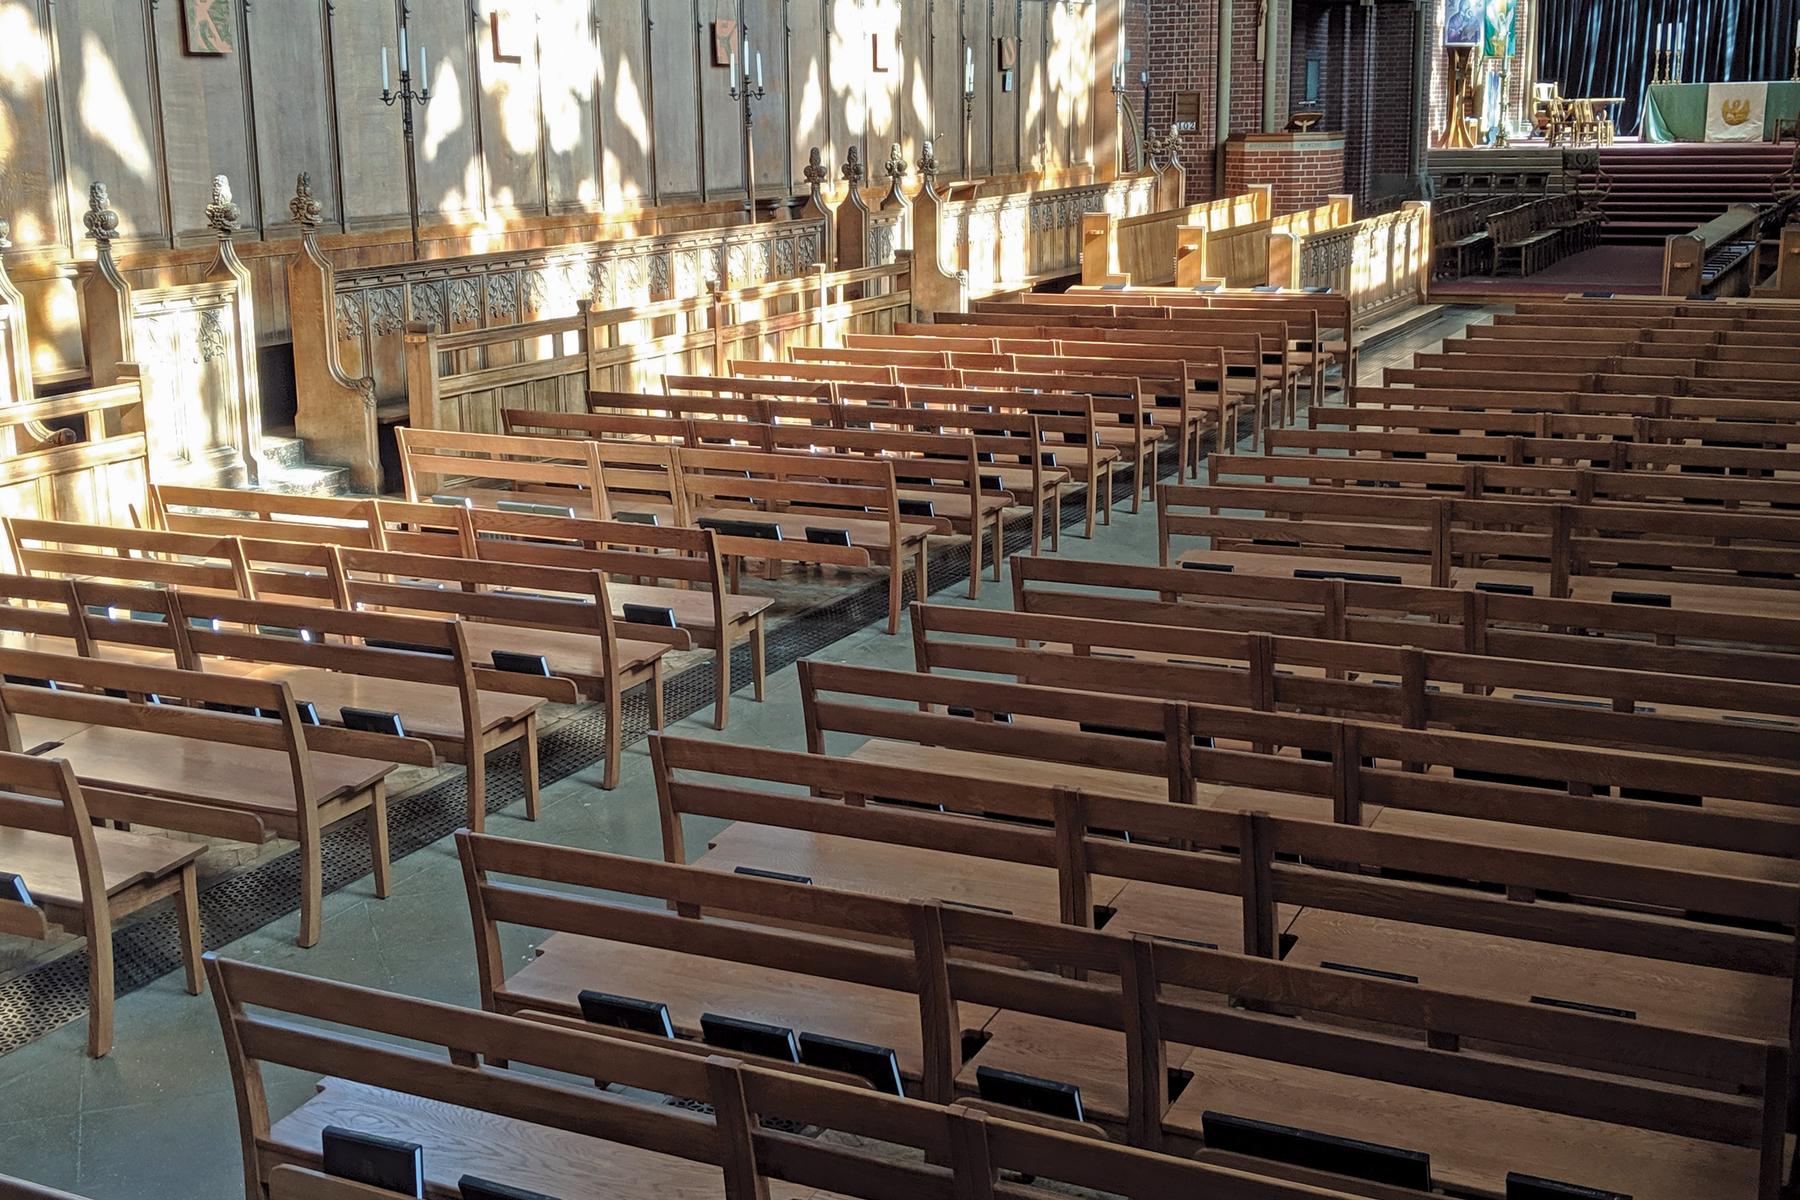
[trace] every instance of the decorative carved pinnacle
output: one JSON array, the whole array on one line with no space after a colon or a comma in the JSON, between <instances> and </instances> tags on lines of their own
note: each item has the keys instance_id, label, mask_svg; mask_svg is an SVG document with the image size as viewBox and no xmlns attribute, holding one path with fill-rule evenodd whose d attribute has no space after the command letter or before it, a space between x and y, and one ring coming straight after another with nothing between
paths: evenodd
<instances>
[{"instance_id":1,"label":"decorative carved pinnacle","mask_svg":"<svg viewBox=\"0 0 1800 1200\"><path fill-rule=\"evenodd\" d=\"M228 241L239 227L241 214L234 202L228 176L218 175L213 178L212 198L205 211L206 222L222 241Z\"/></svg>"},{"instance_id":2,"label":"decorative carved pinnacle","mask_svg":"<svg viewBox=\"0 0 1800 1200\"><path fill-rule=\"evenodd\" d=\"M119 220L118 214L110 208L110 202L106 185L96 182L91 184L89 192L89 210L84 216L84 223L89 238L97 243L103 250L109 248L111 242L118 236Z\"/></svg>"},{"instance_id":3,"label":"decorative carved pinnacle","mask_svg":"<svg viewBox=\"0 0 1800 1200\"><path fill-rule=\"evenodd\" d=\"M4 220L0 220L0 252L12 248L12 243L10 239L10 223Z\"/></svg>"},{"instance_id":4,"label":"decorative carved pinnacle","mask_svg":"<svg viewBox=\"0 0 1800 1200\"><path fill-rule=\"evenodd\" d=\"M820 148L815 146L810 149L808 163L803 169L803 177L812 188L819 188L828 180L830 171L822 162L822 153Z\"/></svg>"},{"instance_id":5,"label":"decorative carved pinnacle","mask_svg":"<svg viewBox=\"0 0 1800 1200\"><path fill-rule=\"evenodd\" d=\"M892 180L900 180L905 178L910 169L905 159L902 147L899 142L894 142L891 146L889 158L885 166L886 175Z\"/></svg>"},{"instance_id":6,"label":"decorative carved pinnacle","mask_svg":"<svg viewBox=\"0 0 1800 1200\"><path fill-rule=\"evenodd\" d=\"M928 181L934 179L939 171L939 165L935 154L934 141L927 140L923 143L921 154L917 164L921 176Z\"/></svg>"},{"instance_id":7,"label":"decorative carved pinnacle","mask_svg":"<svg viewBox=\"0 0 1800 1200\"><path fill-rule=\"evenodd\" d=\"M853 144L848 147L846 160L841 170L841 177L848 182L853 189L862 187L865 177L865 169L860 157L860 148Z\"/></svg>"},{"instance_id":8,"label":"decorative carved pinnacle","mask_svg":"<svg viewBox=\"0 0 1800 1200\"><path fill-rule=\"evenodd\" d=\"M317 226L323 209L312 193L310 178L310 173L301 172L297 178L295 195L290 202L289 209L294 222L305 231L313 231Z\"/></svg>"}]
</instances>

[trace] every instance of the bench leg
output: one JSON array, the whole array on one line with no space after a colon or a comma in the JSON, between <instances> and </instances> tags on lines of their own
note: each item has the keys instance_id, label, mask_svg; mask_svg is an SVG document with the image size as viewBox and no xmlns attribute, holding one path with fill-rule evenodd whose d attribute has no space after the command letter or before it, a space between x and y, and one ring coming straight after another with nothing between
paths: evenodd
<instances>
[{"instance_id":1,"label":"bench leg","mask_svg":"<svg viewBox=\"0 0 1800 1200\"><path fill-rule=\"evenodd\" d=\"M1097 507L1101 523L1107 526L1111 526L1113 480L1115 465L1119 460L1115 459L1102 467L1096 473L1104 482L1099 497L1090 503L1090 515L1088 534L1090 538L1094 535L1092 515Z\"/></svg>"},{"instance_id":2,"label":"bench leg","mask_svg":"<svg viewBox=\"0 0 1800 1200\"><path fill-rule=\"evenodd\" d=\"M109 921L105 923L104 937L96 937L93 930L88 930L89 992L89 1007L87 1052L90 1057L99 1058L107 1055L113 1043L115 1002L114 955Z\"/></svg>"},{"instance_id":3,"label":"bench leg","mask_svg":"<svg viewBox=\"0 0 1800 1200\"><path fill-rule=\"evenodd\" d=\"M898 547L890 556L888 591L888 626L887 631L890 635L898 633L899 628L903 581L903 567ZM924 593L924 586L922 578L918 586L918 593L922 597Z\"/></svg>"},{"instance_id":4,"label":"bench leg","mask_svg":"<svg viewBox=\"0 0 1800 1200\"><path fill-rule=\"evenodd\" d=\"M1133 491L1130 511L1135 514L1140 512L1142 499L1147 487L1153 485L1146 482L1146 478L1154 479L1154 464L1157 459L1157 443L1149 443L1139 455L1135 468L1133 482Z\"/></svg>"},{"instance_id":5,"label":"bench leg","mask_svg":"<svg viewBox=\"0 0 1800 1200\"><path fill-rule=\"evenodd\" d=\"M648 695L649 719L649 726L652 731L660 732L664 729L665 721L664 675L662 661L659 659L653 663Z\"/></svg>"},{"instance_id":6,"label":"bench leg","mask_svg":"<svg viewBox=\"0 0 1800 1200\"><path fill-rule=\"evenodd\" d=\"M992 564L992 576L995 581L999 581L1003 574L1005 514L1003 509L996 512L994 520Z\"/></svg>"},{"instance_id":7,"label":"bench leg","mask_svg":"<svg viewBox=\"0 0 1800 1200\"><path fill-rule=\"evenodd\" d=\"M1034 498L1031 508L1031 543L1029 553L1034 556L1038 555L1043 542L1045 511L1049 502L1048 498L1040 491Z\"/></svg>"},{"instance_id":8,"label":"bench leg","mask_svg":"<svg viewBox=\"0 0 1800 1200\"><path fill-rule=\"evenodd\" d=\"M754 619L750 633L750 643L753 678L753 694L756 701L761 702L765 700L766 692L766 650L765 629L763 616L759 614Z\"/></svg>"},{"instance_id":9,"label":"bench leg","mask_svg":"<svg viewBox=\"0 0 1800 1200\"><path fill-rule=\"evenodd\" d=\"M607 737L604 758L602 788L608 791L616 788L619 779L622 743L622 699L620 686L616 676L607 679L603 701L606 719Z\"/></svg>"},{"instance_id":10,"label":"bench leg","mask_svg":"<svg viewBox=\"0 0 1800 1200\"><path fill-rule=\"evenodd\" d=\"M978 599L980 592L983 560L982 555L985 530L982 522L977 518L972 518L970 524L969 577L967 594L970 599Z\"/></svg>"},{"instance_id":11,"label":"bench leg","mask_svg":"<svg viewBox=\"0 0 1800 1200\"><path fill-rule=\"evenodd\" d=\"M309 803L303 806L297 836L300 859L300 895L298 945L309 948L318 942L322 929L322 863L317 810Z\"/></svg>"},{"instance_id":12,"label":"bench leg","mask_svg":"<svg viewBox=\"0 0 1800 1200\"><path fill-rule=\"evenodd\" d=\"M538 718L535 712L527 716L521 743L521 774L525 797L525 811L528 820L535 821L539 819L541 799L538 734Z\"/></svg>"},{"instance_id":13,"label":"bench leg","mask_svg":"<svg viewBox=\"0 0 1800 1200\"><path fill-rule=\"evenodd\" d=\"M485 826L486 778L486 756L480 731L476 730L465 742L466 786L468 806L468 827L474 832L482 832Z\"/></svg>"},{"instance_id":14,"label":"bench leg","mask_svg":"<svg viewBox=\"0 0 1800 1200\"><path fill-rule=\"evenodd\" d=\"M186 991L191 995L199 995L204 990L203 945L198 899L197 871L196 864L190 862L182 868L176 900Z\"/></svg>"},{"instance_id":15,"label":"bench leg","mask_svg":"<svg viewBox=\"0 0 1800 1200\"><path fill-rule=\"evenodd\" d=\"M731 657L729 640L721 634L715 649L715 711L713 724L716 731L727 728L731 690Z\"/></svg>"},{"instance_id":16,"label":"bench leg","mask_svg":"<svg viewBox=\"0 0 1800 1200\"><path fill-rule=\"evenodd\" d=\"M1060 551L1060 537L1062 502L1062 487L1058 485L1052 488L1050 498L1051 512L1050 535L1050 549L1053 554Z\"/></svg>"},{"instance_id":17,"label":"bench leg","mask_svg":"<svg viewBox=\"0 0 1800 1200\"><path fill-rule=\"evenodd\" d=\"M373 871L375 896L386 899L391 893L391 868L389 839L387 799L384 782L375 784L373 797L368 812L368 830Z\"/></svg>"}]
</instances>

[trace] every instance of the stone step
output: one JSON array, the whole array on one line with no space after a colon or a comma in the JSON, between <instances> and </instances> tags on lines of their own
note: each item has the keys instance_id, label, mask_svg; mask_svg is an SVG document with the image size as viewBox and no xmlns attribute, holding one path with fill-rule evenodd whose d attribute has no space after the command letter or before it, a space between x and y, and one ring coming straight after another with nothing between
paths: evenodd
<instances>
[{"instance_id":1,"label":"stone step","mask_svg":"<svg viewBox=\"0 0 1800 1200\"><path fill-rule=\"evenodd\" d=\"M332 496L349 494L350 490L350 474L346 467L313 463L308 460L303 442L288 430L265 431L262 441L264 467L262 490L298 495Z\"/></svg>"},{"instance_id":2,"label":"stone step","mask_svg":"<svg viewBox=\"0 0 1800 1200\"><path fill-rule=\"evenodd\" d=\"M283 469L306 466L306 453L304 443L296 437L266 431L261 439L262 459L272 467Z\"/></svg>"}]
</instances>

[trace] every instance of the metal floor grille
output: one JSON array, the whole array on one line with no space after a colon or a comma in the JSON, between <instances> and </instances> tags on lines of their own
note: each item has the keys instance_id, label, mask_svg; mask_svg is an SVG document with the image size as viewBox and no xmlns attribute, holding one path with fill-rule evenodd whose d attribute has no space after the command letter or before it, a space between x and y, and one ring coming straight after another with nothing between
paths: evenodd
<instances>
[{"instance_id":1,"label":"metal floor grille","mask_svg":"<svg viewBox=\"0 0 1800 1200\"><path fill-rule=\"evenodd\" d=\"M297 849L216 879L201 892L200 909L205 948L217 949L297 911L299 856ZM86 1016L88 963L85 948L78 947L0 983L0 1055ZM767 666L770 675L887 616L886 578L878 575L768 631ZM179 933L173 906L162 904L114 928L116 994L121 997L181 968ZM461 774L389 801L390 857L395 862L446 837L467 822L466 780ZM545 789L600 760L608 734L602 708L594 706L551 730L540 741L540 783ZM372 873L364 816L337 825L320 840L326 896ZM672 724L713 704L713 664L702 661L670 677L665 684L665 719ZM488 759L486 811L495 813L524 801L517 749L497 752ZM966 544L944 544L927 557L927 596L967 582L969 556ZM624 697L622 734L628 747L648 734L647 690L641 686ZM1029 518L1008 520L1001 553L1009 555L1026 549L1030 538ZM1076 488L1063 497L1061 526L1066 529L1083 523L1085 492ZM753 682L749 648L739 644L731 659L734 691ZM1118 470L1113 481L1113 505L1129 500L1136 483L1135 471ZM1165 447L1156 467L1159 480L1175 474L1174 447ZM908 570L902 598L906 603L918 598L917 582ZM1237 431L1240 438L1249 432L1248 416Z\"/></svg>"}]
</instances>

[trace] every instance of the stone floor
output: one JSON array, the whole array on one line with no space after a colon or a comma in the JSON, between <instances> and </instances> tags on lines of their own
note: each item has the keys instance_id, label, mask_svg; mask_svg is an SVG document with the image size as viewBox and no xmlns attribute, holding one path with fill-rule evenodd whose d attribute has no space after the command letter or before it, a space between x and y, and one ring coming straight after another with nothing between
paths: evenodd
<instances>
[{"instance_id":1,"label":"stone floor","mask_svg":"<svg viewBox=\"0 0 1800 1200\"><path fill-rule=\"evenodd\" d=\"M210 1200L241 1195L242 1169L233 1095L211 998L186 996L175 974L120 999L115 1049L101 1061L84 1057L84 1023L73 1023L0 1059L0 1172L75 1191L94 1200ZM447 838L395 863L392 897L375 900L367 878L327 898L322 940L309 951L294 946L298 918L289 916L220 950L221 955L460 1004L477 1003L472 938L461 871ZM496 834L660 858L659 825L646 742L626 749L621 784L613 792L600 791L598 764L545 789L541 820L527 823L515 809L489 819ZM709 709L671 728L684 735L792 749L804 748L796 673L791 666L771 677L766 702L737 699L728 731L712 731ZM1061 553L1072 558L1153 564L1158 556L1153 508L1134 516L1122 505L1091 542L1065 530ZM1378 383L1380 368L1398 364L1466 324L1477 310L1450 309L1365 358L1361 383ZM837 642L819 658L909 670L914 659L907 629L895 637L869 627ZM271 1106L279 1115L304 1101L312 1081L273 1069L267 1075ZM1010 580L983 586L981 607L1010 607ZM939 603L969 603L960 584L931 598ZM693 827L688 843L704 847L706 830ZM522 957L530 949L522 940L512 951Z\"/></svg>"}]
</instances>

